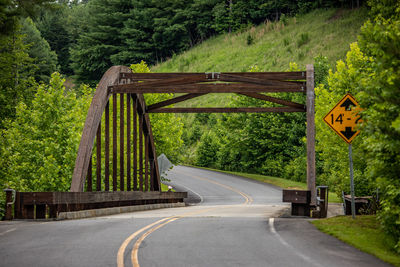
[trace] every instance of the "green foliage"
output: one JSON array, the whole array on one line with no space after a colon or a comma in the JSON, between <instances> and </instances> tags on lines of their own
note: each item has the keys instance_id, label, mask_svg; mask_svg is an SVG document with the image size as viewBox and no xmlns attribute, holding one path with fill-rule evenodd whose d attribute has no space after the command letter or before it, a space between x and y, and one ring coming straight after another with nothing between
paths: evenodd
<instances>
[{"instance_id":1,"label":"green foliage","mask_svg":"<svg viewBox=\"0 0 400 267\"><path fill-rule=\"evenodd\" d=\"M5 128L5 121L8 119L13 119L15 116L15 109L18 102L23 101L29 104L34 94L35 80L31 77L36 69L32 62L33 61L28 54L28 47L24 42L24 36L19 30L12 35L8 36L0 36L0 57L0 129Z\"/></svg>"},{"instance_id":2,"label":"green foliage","mask_svg":"<svg viewBox=\"0 0 400 267\"><path fill-rule=\"evenodd\" d=\"M269 176L302 175L306 169L298 166L298 172L294 173L284 168L289 162L305 153L303 139L305 135L305 118L304 114L274 113L264 113L262 114L235 114L223 115L216 128L219 135L220 148L218 152L218 163L217 167L228 170L241 171L264 174ZM268 107L275 106L273 104L253 98L243 97L237 97L232 99L230 104L237 107L248 107L255 106ZM304 102L304 96L289 94L271 94L274 96L297 102ZM296 177L290 176L293 179L302 180L306 177ZM291 71L298 67L293 63ZM253 67L250 71L257 71L257 67Z\"/></svg>"},{"instance_id":3,"label":"green foliage","mask_svg":"<svg viewBox=\"0 0 400 267\"><path fill-rule=\"evenodd\" d=\"M204 133L201 138L199 147L198 148L196 154L196 160L197 158L196 164L199 166L206 167L210 167L214 166L217 160L218 144L216 140L216 136L213 133L209 132L208 133Z\"/></svg>"},{"instance_id":4,"label":"green foliage","mask_svg":"<svg viewBox=\"0 0 400 267\"><path fill-rule=\"evenodd\" d=\"M78 81L94 84L98 81L106 70L113 65L119 65L119 60L111 57L121 52L124 48L124 39L121 33L125 22L129 15L129 11L132 6L131 1L113 0L92 0L86 5L87 11L87 31L81 32L76 45L71 49L72 67L77 77Z\"/></svg>"},{"instance_id":5,"label":"green foliage","mask_svg":"<svg viewBox=\"0 0 400 267\"><path fill-rule=\"evenodd\" d=\"M163 153L173 162L177 161L179 154L179 149L183 142L181 138L183 129L183 125L180 119L174 114L163 113L165 114L150 114L150 119L152 126L152 130L155 144L157 151L159 155ZM172 94L146 94L144 95L146 102L146 104L149 105L171 98ZM150 70L145 62L141 61L140 63L131 65L131 68L134 73L149 73Z\"/></svg>"},{"instance_id":6,"label":"green foliage","mask_svg":"<svg viewBox=\"0 0 400 267\"><path fill-rule=\"evenodd\" d=\"M47 9L43 8L39 17L35 21L36 26L40 32L42 37L49 43L51 49L56 53L58 58L58 62L60 66L60 71L64 74L72 75L72 71L70 67L70 49L73 41L72 38L72 33L69 32L70 22L70 13L72 13L72 8L70 8L65 4L60 3L57 8L51 9Z\"/></svg>"},{"instance_id":7,"label":"green foliage","mask_svg":"<svg viewBox=\"0 0 400 267\"><path fill-rule=\"evenodd\" d=\"M328 58L324 56L320 55L314 58L314 75L315 85L317 85L322 84L326 86L327 84L327 78L329 73L329 69L331 69Z\"/></svg>"},{"instance_id":8,"label":"green foliage","mask_svg":"<svg viewBox=\"0 0 400 267\"><path fill-rule=\"evenodd\" d=\"M10 0L0 0L0 35L5 36L11 35L16 32L18 28L19 20L22 17L33 17L38 13L39 7L54 1L52 0L20 0L16 1Z\"/></svg>"},{"instance_id":9,"label":"green foliage","mask_svg":"<svg viewBox=\"0 0 400 267\"><path fill-rule=\"evenodd\" d=\"M321 85L317 88L317 108L316 117L320 117L327 113L327 109L339 100L341 96L348 92L353 93L363 109L361 113L364 122L361 129L362 133L354 142L354 154L356 195L367 194L375 187L379 187L381 194L381 209L378 217L387 232L396 239L396 250L400 253L400 184L398 176L400 169L400 131L399 127L400 115L400 53L400 21L398 13L398 6L386 6L390 1L370 1L382 10L383 14L376 14L377 10L374 6L371 13L377 16L373 21L369 20L363 25L359 40L359 45L355 43L351 45L351 49L347 56L346 63L339 60L336 73L331 71L328 80L328 87ZM320 177L338 190L348 188L348 179L344 178L348 169L346 162L346 147L339 138L334 139L327 126L322 125L322 121L317 121L317 130L318 148L324 160L324 172Z\"/></svg>"},{"instance_id":10,"label":"green foliage","mask_svg":"<svg viewBox=\"0 0 400 267\"><path fill-rule=\"evenodd\" d=\"M359 95L359 101L365 110L362 114L366 122L362 130L365 132L366 137L363 144L366 151L365 158L367 162L367 176L377 181L378 185L383 192L382 207L379 217L383 223L385 230L397 239L396 251L400 252L400 182L398 174L400 173L400 79L400 28L399 3L391 18L385 19L379 16L373 21L365 22L359 40L360 48L367 59L367 71L358 73L363 78L358 85Z\"/></svg>"},{"instance_id":11,"label":"green foliage","mask_svg":"<svg viewBox=\"0 0 400 267\"><path fill-rule=\"evenodd\" d=\"M51 51L50 47L48 43L41 35L39 31L36 27L33 21L29 18L22 21L22 27L21 32L25 35L24 42L29 46L27 51L29 55L33 60L33 64L35 65L35 69L34 76L37 81L41 81L48 82L51 74L57 70L57 56L55 52Z\"/></svg>"},{"instance_id":12,"label":"green foliage","mask_svg":"<svg viewBox=\"0 0 400 267\"><path fill-rule=\"evenodd\" d=\"M0 180L1 188L9 187L20 191L65 191L69 189L78 146L83 125L90 101L90 90L87 88L81 89L87 93L79 99L73 92L65 92L64 81L56 72L52 77L48 85L43 84L39 86L31 105L29 106L22 102L18 103L15 121L8 122L7 129L2 132L0 142Z\"/></svg>"},{"instance_id":13,"label":"green foliage","mask_svg":"<svg viewBox=\"0 0 400 267\"><path fill-rule=\"evenodd\" d=\"M350 188L348 151L348 145L338 136L331 129L322 119L336 104L346 93L351 93L358 99L355 86L360 80L359 72L365 71L365 62L366 58L361 52L357 44L353 42L346 58L346 63L342 61L338 61L335 72L330 71L327 87L321 84L316 88L316 136L317 144L316 149L323 161L322 172L319 176L321 183L328 185L340 196L341 191L349 192ZM369 195L374 189L373 185L370 180L365 174L366 165L364 157L365 151L361 145L364 138L365 138L363 133L357 137L353 143L353 151L355 192L357 196L365 195Z\"/></svg>"}]
</instances>

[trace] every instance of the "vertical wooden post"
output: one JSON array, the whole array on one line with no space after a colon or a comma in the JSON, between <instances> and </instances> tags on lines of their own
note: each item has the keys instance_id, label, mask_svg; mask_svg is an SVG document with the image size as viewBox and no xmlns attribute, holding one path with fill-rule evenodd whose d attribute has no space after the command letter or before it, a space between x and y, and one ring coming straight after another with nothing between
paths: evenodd
<instances>
[{"instance_id":1,"label":"vertical wooden post","mask_svg":"<svg viewBox=\"0 0 400 267\"><path fill-rule=\"evenodd\" d=\"M155 180L154 171L155 170L154 163L154 157L151 157L150 160L150 191L154 191L154 178Z\"/></svg>"},{"instance_id":2,"label":"vertical wooden post","mask_svg":"<svg viewBox=\"0 0 400 267\"><path fill-rule=\"evenodd\" d=\"M11 203L12 203L13 191L12 189L6 189L5 191L6 193L6 197L5 210L5 212L6 210L4 219L7 220L11 220L13 219L12 210L12 204L8 204Z\"/></svg>"},{"instance_id":3,"label":"vertical wooden post","mask_svg":"<svg viewBox=\"0 0 400 267\"><path fill-rule=\"evenodd\" d=\"M14 217L18 219L22 219L23 218L22 215L21 200L21 196L20 192L17 191L15 195L14 212Z\"/></svg>"},{"instance_id":4,"label":"vertical wooden post","mask_svg":"<svg viewBox=\"0 0 400 267\"><path fill-rule=\"evenodd\" d=\"M105 108L105 181L104 179L105 187L105 191L109 191L109 147L110 149L109 142L109 101L108 101Z\"/></svg>"},{"instance_id":5,"label":"vertical wooden post","mask_svg":"<svg viewBox=\"0 0 400 267\"><path fill-rule=\"evenodd\" d=\"M137 187L137 97L135 96L133 103L133 165L134 163L133 170L133 190L138 190Z\"/></svg>"},{"instance_id":6,"label":"vertical wooden post","mask_svg":"<svg viewBox=\"0 0 400 267\"><path fill-rule=\"evenodd\" d=\"M87 175L87 186L86 190L87 192L91 192L92 190L92 156L91 154L89 161L89 165Z\"/></svg>"},{"instance_id":7,"label":"vertical wooden post","mask_svg":"<svg viewBox=\"0 0 400 267\"><path fill-rule=\"evenodd\" d=\"M310 63L306 68L306 84L307 88L306 95L307 121L307 184L308 188L311 192L311 206L316 206L316 179L315 156L315 103L314 80L314 66Z\"/></svg>"},{"instance_id":8,"label":"vertical wooden post","mask_svg":"<svg viewBox=\"0 0 400 267\"><path fill-rule=\"evenodd\" d=\"M101 191L101 122L100 122L97 130L96 139L96 191Z\"/></svg>"},{"instance_id":9,"label":"vertical wooden post","mask_svg":"<svg viewBox=\"0 0 400 267\"><path fill-rule=\"evenodd\" d=\"M127 140L126 150L127 164L126 162L127 168L127 191L131 191L131 122L131 97L129 93L127 96L127 120L126 118L127 124L127 132L126 136Z\"/></svg>"},{"instance_id":10,"label":"vertical wooden post","mask_svg":"<svg viewBox=\"0 0 400 267\"><path fill-rule=\"evenodd\" d=\"M120 191L124 191L125 190L124 181L124 95L122 92L120 95Z\"/></svg>"},{"instance_id":11,"label":"vertical wooden post","mask_svg":"<svg viewBox=\"0 0 400 267\"><path fill-rule=\"evenodd\" d=\"M139 191L143 191L143 114L139 114L139 134L138 132L139 138L139 152L138 150L139 156L138 164L139 170Z\"/></svg>"},{"instance_id":12,"label":"vertical wooden post","mask_svg":"<svg viewBox=\"0 0 400 267\"><path fill-rule=\"evenodd\" d=\"M113 158L112 162L113 168L113 191L117 191L117 94L113 94Z\"/></svg>"},{"instance_id":13,"label":"vertical wooden post","mask_svg":"<svg viewBox=\"0 0 400 267\"><path fill-rule=\"evenodd\" d=\"M144 165L145 171L145 175L144 179L145 185L144 183L145 189L145 191L148 191L149 189L149 170L148 172L149 166L149 136L147 132L145 135L145 167Z\"/></svg>"}]
</instances>

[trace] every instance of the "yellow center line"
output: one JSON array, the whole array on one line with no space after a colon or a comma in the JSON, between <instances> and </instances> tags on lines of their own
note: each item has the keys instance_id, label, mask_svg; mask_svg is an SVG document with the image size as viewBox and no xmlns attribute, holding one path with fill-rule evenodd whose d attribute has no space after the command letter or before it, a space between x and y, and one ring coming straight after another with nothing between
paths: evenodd
<instances>
[{"instance_id":1,"label":"yellow center line","mask_svg":"<svg viewBox=\"0 0 400 267\"><path fill-rule=\"evenodd\" d=\"M128 237L121 245L118 251L117 258L117 267L124 267L124 255L126 248L132 240L144 231L148 229L135 243L132 250L131 255L132 266L136 267L140 267L138 260L138 251L143 240L153 232L169 223L182 218L201 213L216 209L219 207L215 207L210 209L206 209L195 212L184 213L183 215L173 216L167 217L150 224L140 229ZM253 201L252 197L230 186L205 178L179 171L174 170L174 172L179 172L197 179L203 180L217 185L239 194L246 199L243 204L251 204Z\"/></svg>"},{"instance_id":2,"label":"yellow center line","mask_svg":"<svg viewBox=\"0 0 400 267\"><path fill-rule=\"evenodd\" d=\"M245 202L242 204L251 204L253 201L252 197L232 187L209 179L190 174L187 173L182 171L173 170L171 171L176 172L184 174L192 177L198 179L206 181L217 185L225 188L239 194L245 198Z\"/></svg>"},{"instance_id":3,"label":"yellow center line","mask_svg":"<svg viewBox=\"0 0 400 267\"><path fill-rule=\"evenodd\" d=\"M133 239L141 233L146 230L158 224L168 220L172 220L165 223L161 225L164 225L174 220L185 217L193 215L211 210L218 208L217 206L216 208L206 209L200 211L194 212L189 212L179 216L172 216L165 218L161 219L142 228L138 230L128 237L121 245L118 251L117 258L117 266L120 267L124 267L124 256L126 248ZM159 226L157 229L160 228ZM133 250L132 253L133 255ZM138 266L140 265L135 265Z\"/></svg>"},{"instance_id":4,"label":"yellow center line","mask_svg":"<svg viewBox=\"0 0 400 267\"><path fill-rule=\"evenodd\" d=\"M133 239L142 232L155 225L162 222L172 218L175 216L171 216L157 221L142 228L135 232L126 239L121 245L118 251L117 258L117 266L120 267L124 267L124 255L126 248Z\"/></svg>"},{"instance_id":5,"label":"yellow center line","mask_svg":"<svg viewBox=\"0 0 400 267\"><path fill-rule=\"evenodd\" d=\"M138 251L140 247L141 244L145 238L153 232L169 223L182 218L206 212L212 210L218 209L220 207L213 207L215 208L210 208L201 210L199 211L186 213L182 215L171 218L165 218L167 219L171 219L167 221L152 228L143 234L136 242L133 247L131 255L132 266L135 267L140 267L140 265L138 259ZM145 228L148 229L148 227Z\"/></svg>"},{"instance_id":6,"label":"yellow center line","mask_svg":"<svg viewBox=\"0 0 400 267\"><path fill-rule=\"evenodd\" d=\"M146 232L138 239L134 245L131 255L132 266L136 267L140 267L138 260L138 252L140 245L145 238L153 232L158 229L169 223L178 219L179 218L173 218L169 220L152 228Z\"/></svg>"}]
</instances>

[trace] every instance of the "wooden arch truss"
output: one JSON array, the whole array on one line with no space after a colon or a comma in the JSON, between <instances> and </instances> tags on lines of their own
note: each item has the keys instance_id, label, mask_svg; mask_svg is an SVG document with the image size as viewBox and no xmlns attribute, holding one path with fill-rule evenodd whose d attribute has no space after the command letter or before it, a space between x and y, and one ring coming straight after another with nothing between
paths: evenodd
<instances>
[{"instance_id":1,"label":"wooden arch truss","mask_svg":"<svg viewBox=\"0 0 400 267\"><path fill-rule=\"evenodd\" d=\"M77 157L71 185L71 192L96 191L160 191L160 175L158 169L156 151L149 117L149 113L231 113L244 112L248 113L273 112L307 112L307 178L308 188L311 192L312 205L315 198L315 134L314 111L314 72L313 65L307 65L307 71L293 72L198 73L132 73L129 68L122 66L111 67L103 76L94 95L86 120ZM271 102L282 106L274 107L246 107L184 108L180 107L168 108L170 105L204 95L210 93L234 93ZM170 93L179 95L167 100L146 106L143 93ZM263 94L265 93L301 93L306 94L306 104L298 103ZM92 157L96 157L95 168L92 162ZM112 150L110 153L110 140L112 140ZM92 175L94 169L97 175ZM110 110L112 114L110 121Z\"/></svg>"}]
</instances>

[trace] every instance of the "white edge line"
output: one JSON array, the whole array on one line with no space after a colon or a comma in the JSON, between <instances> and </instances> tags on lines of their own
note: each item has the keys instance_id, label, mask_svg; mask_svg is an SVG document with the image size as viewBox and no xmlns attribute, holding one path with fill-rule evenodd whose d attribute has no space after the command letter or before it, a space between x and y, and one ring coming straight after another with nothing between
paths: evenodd
<instances>
[{"instance_id":1,"label":"white edge line","mask_svg":"<svg viewBox=\"0 0 400 267\"><path fill-rule=\"evenodd\" d=\"M279 234L276 230L274 226L274 218L269 218L269 222L270 230L277 238L282 244L289 248L297 255L307 262L308 262L314 266L320 266L318 263L311 258L303 254L297 250L285 241Z\"/></svg>"},{"instance_id":2,"label":"white edge line","mask_svg":"<svg viewBox=\"0 0 400 267\"><path fill-rule=\"evenodd\" d=\"M0 236L4 235L5 234L16 230L18 228L13 228L8 230L7 230L1 233L0 232Z\"/></svg>"}]
</instances>

